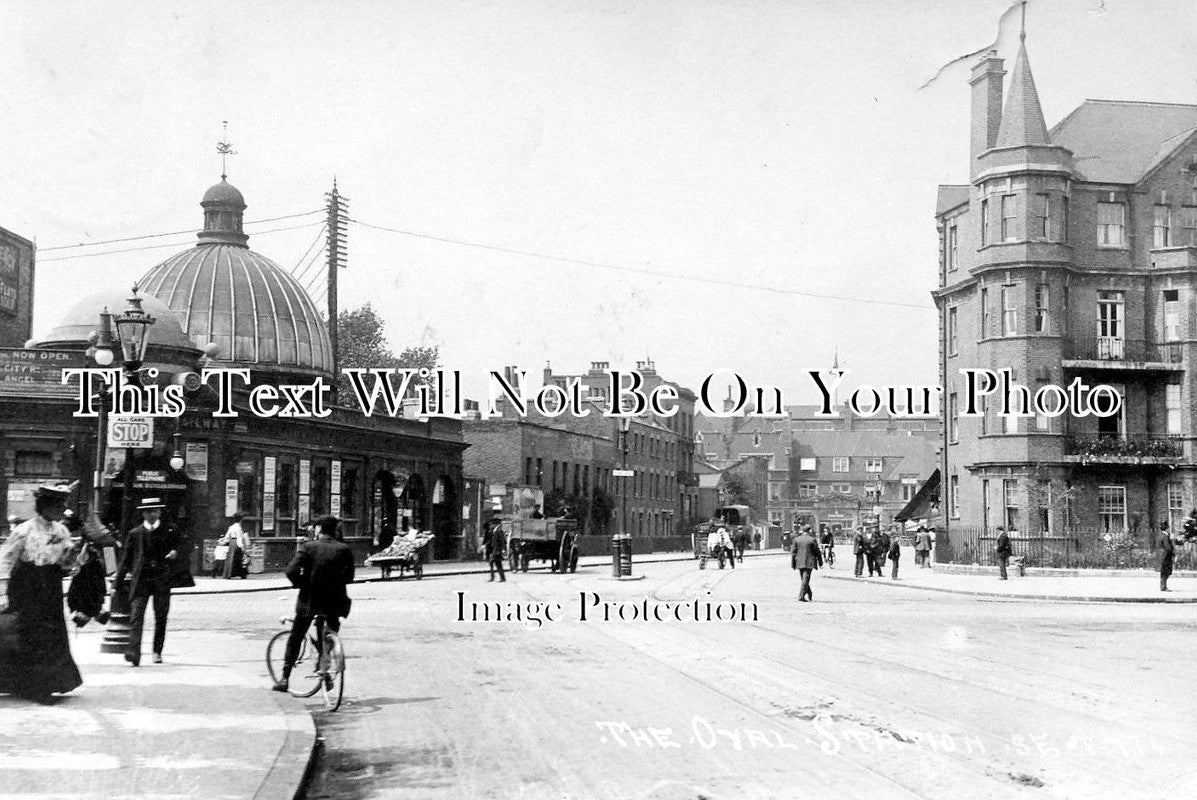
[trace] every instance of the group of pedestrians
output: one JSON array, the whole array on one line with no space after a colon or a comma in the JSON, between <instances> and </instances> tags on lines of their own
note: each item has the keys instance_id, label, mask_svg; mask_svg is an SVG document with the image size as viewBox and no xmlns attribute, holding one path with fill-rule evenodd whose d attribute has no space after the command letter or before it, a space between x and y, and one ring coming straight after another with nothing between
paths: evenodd
<instances>
[{"instance_id":1,"label":"group of pedestrians","mask_svg":"<svg viewBox=\"0 0 1197 800\"><path fill-rule=\"evenodd\" d=\"M34 492L34 516L13 526L0 549L0 691L43 703L53 702L53 695L71 692L83 682L71 652L63 603L63 580L72 577L66 600L75 626L107 621L106 599L111 609L119 592L128 600L130 616L129 642L123 658L135 668L141 664L143 633L147 611L153 608L154 626L151 655L154 663L162 663L173 588L193 586L188 538L163 516L166 504L159 498L145 498L136 506L142 522L118 539L94 516L84 525L67 508L75 484L44 484ZM281 682L273 688L283 690L303 638L314 617L320 614L335 631L350 607L345 585L353 581L353 558L349 547L340 540L338 519L329 516L315 522L319 532L315 540L302 542L285 574L300 591ZM119 550L113 566L104 553L107 548ZM230 531L242 550L245 539ZM110 589L105 576L114 567Z\"/></svg>"},{"instance_id":2,"label":"group of pedestrians","mask_svg":"<svg viewBox=\"0 0 1197 800\"><path fill-rule=\"evenodd\" d=\"M891 578L897 580L901 553L899 537L884 530L857 528L853 540L853 553L855 557L854 575L861 578L866 565L869 577L882 576L887 559L891 562Z\"/></svg>"}]
</instances>

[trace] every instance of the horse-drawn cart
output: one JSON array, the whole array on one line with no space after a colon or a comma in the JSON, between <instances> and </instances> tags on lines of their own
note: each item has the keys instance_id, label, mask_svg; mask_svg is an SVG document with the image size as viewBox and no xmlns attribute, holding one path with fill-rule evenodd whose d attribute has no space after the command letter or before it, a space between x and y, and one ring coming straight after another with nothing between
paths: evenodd
<instances>
[{"instance_id":1,"label":"horse-drawn cart","mask_svg":"<svg viewBox=\"0 0 1197 800\"><path fill-rule=\"evenodd\" d=\"M418 533L410 537L405 536L397 537L389 547L365 559L366 566L378 566L381 570L383 579L389 579L394 569L398 568L400 580L409 569L417 580L422 579L423 571L420 551L433 539L432 533Z\"/></svg>"},{"instance_id":2,"label":"horse-drawn cart","mask_svg":"<svg viewBox=\"0 0 1197 800\"><path fill-rule=\"evenodd\" d=\"M504 522L509 532L509 564L512 571L527 571L532 559L549 561L553 572L576 572L579 553L577 539L580 532L579 521L568 518L552 518L548 519L517 519Z\"/></svg>"}]
</instances>

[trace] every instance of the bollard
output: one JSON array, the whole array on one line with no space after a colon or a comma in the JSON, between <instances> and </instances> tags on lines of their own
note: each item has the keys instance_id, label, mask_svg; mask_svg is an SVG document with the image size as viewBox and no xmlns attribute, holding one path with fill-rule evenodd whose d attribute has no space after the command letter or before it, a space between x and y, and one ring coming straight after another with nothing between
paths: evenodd
<instances>
[{"instance_id":1,"label":"bollard","mask_svg":"<svg viewBox=\"0 0 1197 800\"><path fill-rule=\"evenodd\" d=\"M131 626L130 621L131 606L127 591L127 584L114 588L110 605L110 617L99 650L104 653L123 654L127 652L129 647Z\"/></svg>"}]
</instances>

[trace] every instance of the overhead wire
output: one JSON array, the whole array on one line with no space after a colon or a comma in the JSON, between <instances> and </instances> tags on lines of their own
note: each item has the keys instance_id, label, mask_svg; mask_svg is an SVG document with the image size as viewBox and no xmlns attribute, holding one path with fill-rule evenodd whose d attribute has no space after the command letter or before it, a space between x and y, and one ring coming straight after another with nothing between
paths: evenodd
<instances>
[{"instance_id":1,"label":"overhead wire","mask_svg":"<svg viewBox=\"0 0 1197 800\"><path fill-rule=\"evenodd\" d=\"M425 233L372 224L355 218L349 218L350 223L377 230L422 239L454 244L462 246L592 268L732 288L755 290L784 295L808 297L818 299L927 310L934 307L929 305L854 296L814 292L763 284L747 283L735 281L674 273L644 268L633 267L549 254Z\"/></svg>"},{"instance_id":2,"label":"overhead wire","mask_svg":"<svg viewBox=\"0 0 1197 800\"><path fill-rule=\"evenodd\" d=\"M96 253L85 253L62 256L52 258L38 259L38 263L48 263L67 260L97 257L114 254L159 249L185 247L190 242L178 242L173 243L126 248L119 248ZM325 223L317 221L294 226L288 226L261 231L255 231L253 235L258 236L278 232L304 229Z\"/></svg>"},{"instance_id":3,"label":"overhead wire","mask_svg":"<svg viewBox=\"0 0 1197 800\"><path fill-rule=\"evenodd\" d=\"M129 237L98 241L38 248L38 252L46 252L87 247L165 237L170 236L198 233L202 229L194 228L186 230ZM244 222L245 225L258 224L302 217L318 213L324 213L325 209L317 209L315 210Z\"/></svg>"},{"instance_id":4,"label":"overhead wire","mask_svg":"<svg viewBox=\"0 0 1197 800\"><path fill-rule=\"evenodd\" d=\"M292 271L293 276L298 280L302 280L311 268L322 248L317 248L322 238L327 230L327 224L322 226L315 239L309 247L296 263L296 267ZM302 265L302 273L300 270Z\"/></svg>"}]
</instances>

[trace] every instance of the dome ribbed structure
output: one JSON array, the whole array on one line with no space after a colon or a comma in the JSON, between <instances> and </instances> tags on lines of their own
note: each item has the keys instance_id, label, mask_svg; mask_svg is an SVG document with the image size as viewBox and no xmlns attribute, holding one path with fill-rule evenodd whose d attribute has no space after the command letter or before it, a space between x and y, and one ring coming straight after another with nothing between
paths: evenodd
<instances>
[{"instance_id":1,"label":"dome ribbed structure","mask_svg":"<svg viewBox=\"0 0 1197 800\"><path fill-rule=\"evenodd\" d=\"M217 360L257 369L294 373L332 373L331 349L327 328L312 299L292 275L267 258L247 248L247 237L242 230L242 215L245 205L240 192L223 180L204 195L205 226L196 247L177 254L148 271L139 282L144 292L162 301L175 313L188 337L201 349L211 342L221 347Z\"/></svg>"}]
</instances>

